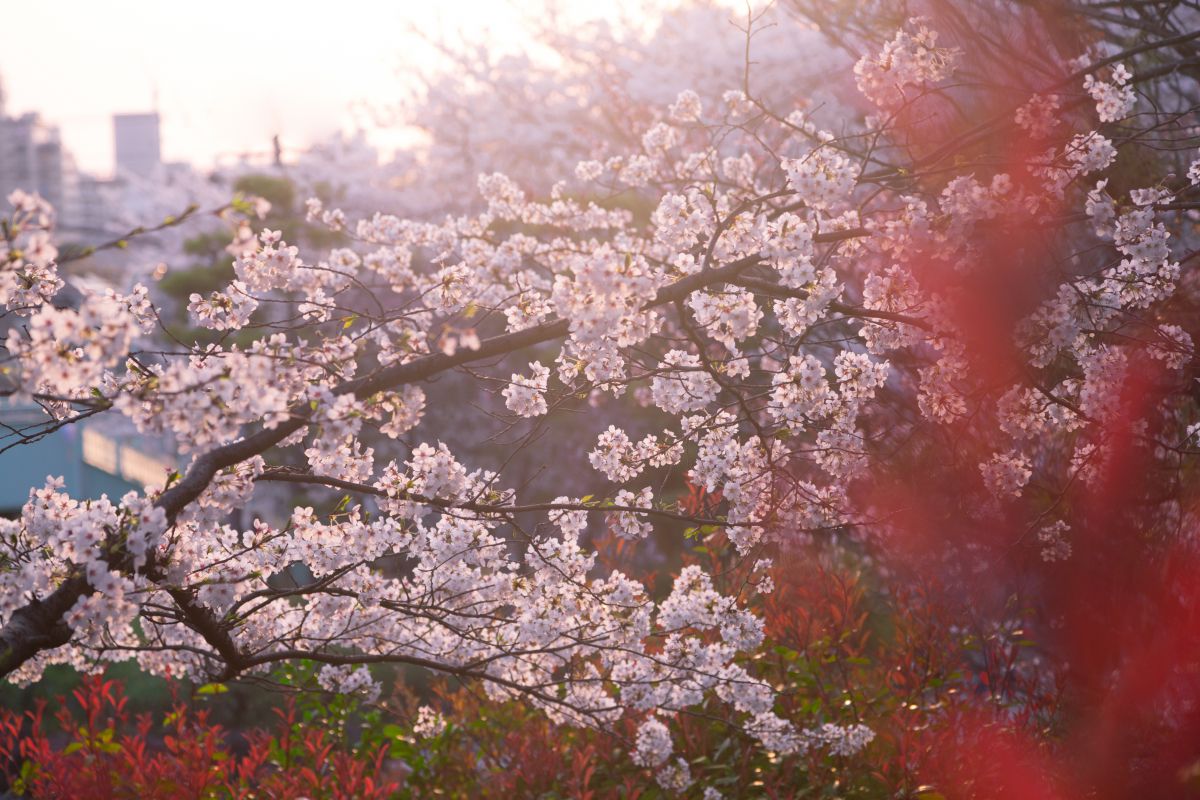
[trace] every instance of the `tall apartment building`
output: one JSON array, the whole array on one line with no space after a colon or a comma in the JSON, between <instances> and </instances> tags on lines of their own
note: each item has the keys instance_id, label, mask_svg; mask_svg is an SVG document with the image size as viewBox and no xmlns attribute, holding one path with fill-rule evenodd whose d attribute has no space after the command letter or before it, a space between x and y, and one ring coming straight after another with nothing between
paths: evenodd
<instances>
[{"instance_id":1,"label":"tall apartment building","mask_svg":"<svg viewBox=\"0 0 1200 800\"><path fill-rule=\"evenodd\" d=\"M160 120L157 112L147 113L117 114L113 116L115 155L115 162L118 175L124 172L147 178L154 173L161 164L160 136L159 132Z\"/></svg>"},{"instance_id":2,"label":"tall apartment building","mask_svg":"<svg viewBox=\"0 0 1200 800\"><path fill-rule=\"evenodd\" d=\"M37 192L65 214L77 204L77 174L73 160L63 146L58 128L45 122L35 113L27 113L17 117L9 117L5 109L3 87L0 85L0 201L15 189Z\"/></svg>"}]
</instances>

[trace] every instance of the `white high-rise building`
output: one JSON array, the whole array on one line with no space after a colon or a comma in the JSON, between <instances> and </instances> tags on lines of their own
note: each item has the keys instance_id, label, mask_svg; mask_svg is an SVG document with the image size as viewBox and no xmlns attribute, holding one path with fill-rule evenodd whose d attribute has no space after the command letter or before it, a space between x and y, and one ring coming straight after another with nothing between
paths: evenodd
<instances>
[{"instance_id":1,"label":"white high-rise building","mask_svg":"<svg viewBox=\"0 0 1200 800\"><path fill-rule=\"evenodd\" d=\"M131 173L142 177L148 177L154 173L161 164L160 138L159 129L160 120L157 112L147 113L117 114L113 116L115 155L115 160L118 176L123 172Z\"/></svg>"},{"instance_id":2,"label":"white high-rise building","mask_svg":"<svg viewBox=\"0 0 1200 800\"><path fill-rule=\"evenodd\" d=\"M38 193L58 209L61 216L69 216L77 204L77 175L73 160L63 146L58 128L45 122L35 113L27 113L17 117L9 117L5 112L3 87L0 85L0 207L9 193L16 189Z\"/></svg>"}]
</instances>

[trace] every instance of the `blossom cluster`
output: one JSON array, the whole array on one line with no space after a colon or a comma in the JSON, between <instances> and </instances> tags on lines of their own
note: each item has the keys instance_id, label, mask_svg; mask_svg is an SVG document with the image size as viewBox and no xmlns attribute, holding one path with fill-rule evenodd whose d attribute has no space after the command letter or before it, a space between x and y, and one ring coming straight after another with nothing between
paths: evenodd
<instances>
[{"instance_id":1,"label":"blossom cluster","mask_svg":"<svg viewBox=\"0 0 1200 800\"><path fill-rule=\"evenodd\" d=\"M923 85L943 81L952 73L962 53L958 48L937 47L938 31L928 27L928 20L913 17L876 55L864 56L854 65L854 74L859 90L871 101L882 107L889 107L901 104Z\"/></svg>"}]
</instances>

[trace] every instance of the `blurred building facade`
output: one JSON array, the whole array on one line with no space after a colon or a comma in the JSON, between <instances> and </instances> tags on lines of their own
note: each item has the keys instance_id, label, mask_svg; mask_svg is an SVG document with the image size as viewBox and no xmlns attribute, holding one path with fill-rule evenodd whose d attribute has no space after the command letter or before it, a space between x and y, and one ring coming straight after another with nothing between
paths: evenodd
<instances>
[{"instance_id":1,"label":"blurred building facade","mask_svg":"<svg viewBox=\"0 0 1200 800\"><path fill-rule=\"evenodd\" d=\"M80 215L79 176L73 159L63 145L58 127L48 123L34 112L9 117L5 103L4 89L0 83L0 200L16 189L37 192L59 210L60 218L70 220Z\"/></svg>"},{"instance_id":2,"label":"blurred building facade","mask_svg":"<svg viewBox=\"0 0 1200 800\"><path fill-rule=\"evenodd\" d=\"M44 485L48 477L63 477L65 490L76 499L94 499L106 494L114 502L129 491L144 491L149 487L162 487L175 464L165 446L155 439L139 436L133 431L117 431L97 423L86 421L58 429L38 440L12 447L0 454L0 516L15 518L29 498L30 490ZM0 402L0 423L13 429L35 431L48 422L45 412L34 404Z\"/></svg>"},{"instance_id":3,"label":"blurred building facade","mask_svg":"<svg viewBox=\"0 0 1200 800\"><path fill-rule=\"evenodd\" d=\"M113 114L115 161L117 174L126 173L148 178L157 171L161 164L160 119L157 111L148 113Z\"/></svg>"}]
</instances>

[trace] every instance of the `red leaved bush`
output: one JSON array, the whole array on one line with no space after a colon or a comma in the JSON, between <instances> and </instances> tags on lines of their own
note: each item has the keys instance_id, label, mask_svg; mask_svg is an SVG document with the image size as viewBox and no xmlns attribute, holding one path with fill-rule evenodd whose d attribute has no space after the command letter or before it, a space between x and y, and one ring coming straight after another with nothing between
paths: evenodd
<instances>
[{"instance_id":1,"label":"red leaved bush","mask_svg":"<svg viewBox=\"0 0 1200 800\"><path fill-rule=\"evenodd\" d=\"M89 677L72 693L73 703L60 697L56 715L59 731L51 731L43 702L26 715L0 709L0 754L12 791L35 798L136 798L172 800L211 798L325 798L332 800L391 797L400 784L386 774L387 747L351 752L341 748L327 731L299 726L293 705L278 711L276 730L248 732L241 747L235 747L234 738L220 726L209 722L208 713L178 702L157 729L149 714L130 720L120 682L101 677Z\"/></svg>"}]
</instances>

